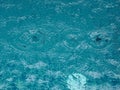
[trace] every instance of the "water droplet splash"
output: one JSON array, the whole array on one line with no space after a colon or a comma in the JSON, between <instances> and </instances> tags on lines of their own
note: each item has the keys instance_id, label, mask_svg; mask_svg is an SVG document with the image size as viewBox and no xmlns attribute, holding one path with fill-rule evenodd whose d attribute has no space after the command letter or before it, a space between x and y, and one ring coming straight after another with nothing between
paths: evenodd
<instances>
[{"instance_id":1,"label":"water droplet splash","mask_svg":"<svg viewBox=\"0 0 120 90\"><path fill-rule=\"evenodd\" d=\"M86 77L81 74L75 73L73 74L68 76L67 83L68 88L71 90L85 90L85 85L87 82L86 81Z\"/></svg>"}]
</instances>

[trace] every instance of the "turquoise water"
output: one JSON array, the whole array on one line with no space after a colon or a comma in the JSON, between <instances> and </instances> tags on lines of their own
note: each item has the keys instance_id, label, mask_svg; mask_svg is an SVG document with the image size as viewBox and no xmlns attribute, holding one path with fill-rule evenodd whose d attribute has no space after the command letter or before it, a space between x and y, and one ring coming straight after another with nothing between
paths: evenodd
<instances>
[{"instance_id":1,"label":"turquoise water","mask_svg":"<svg viewBox=\"0 0 120 90\"><path fill-rule=\"evenodd\" d=\"M0 0L0 90L120 90L120 0Z\"/></svg>"}]
</instances>

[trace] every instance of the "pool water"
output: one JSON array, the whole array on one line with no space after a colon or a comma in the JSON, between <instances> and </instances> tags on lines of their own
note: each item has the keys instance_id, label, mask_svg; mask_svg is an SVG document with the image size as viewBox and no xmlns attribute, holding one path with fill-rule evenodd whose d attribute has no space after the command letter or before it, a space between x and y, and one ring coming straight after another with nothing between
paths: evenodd
<instances>
[{"instance_id":1,"label":"pool water","mask_svg":"<svg viewBox=\"0 0 120 90\"><path fill-rule=\"evenodd\" d=\"M120 0L0 0L0 90L120 90Z\"/></svg>"}]
</instances>

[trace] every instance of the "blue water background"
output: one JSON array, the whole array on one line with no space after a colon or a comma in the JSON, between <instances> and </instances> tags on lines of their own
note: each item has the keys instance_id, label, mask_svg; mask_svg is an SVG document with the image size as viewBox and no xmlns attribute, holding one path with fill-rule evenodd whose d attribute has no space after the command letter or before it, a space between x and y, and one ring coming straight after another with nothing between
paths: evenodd
<instances>
[{"instance_id":1,"label":"blue water background","mask_svg":"<svg viewBox=\"0 0 120 90\"><path fill-rule=\"evenodd\" d=\"M0 90L70 90L67 85L68 76L74 73L79 73L83 75L87 78L86 89L84 90L119 90L120 86L120 0L0 0Z\"/></svg>"}]
</instances>

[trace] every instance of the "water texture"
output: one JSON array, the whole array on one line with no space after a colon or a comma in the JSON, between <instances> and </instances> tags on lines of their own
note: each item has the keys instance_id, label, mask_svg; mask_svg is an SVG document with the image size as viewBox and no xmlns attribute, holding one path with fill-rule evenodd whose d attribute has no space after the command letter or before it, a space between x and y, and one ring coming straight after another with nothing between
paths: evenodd
<instances>
[{"instance_id":1,"label":"water texture","mask_svg":"<svg viewBox=\"0 0 120 90\"><path fill-rule=\"evenodd\" d=\"M0 0L0 90L120 90L120 0Z\"/></svg>"}]
</instances>

